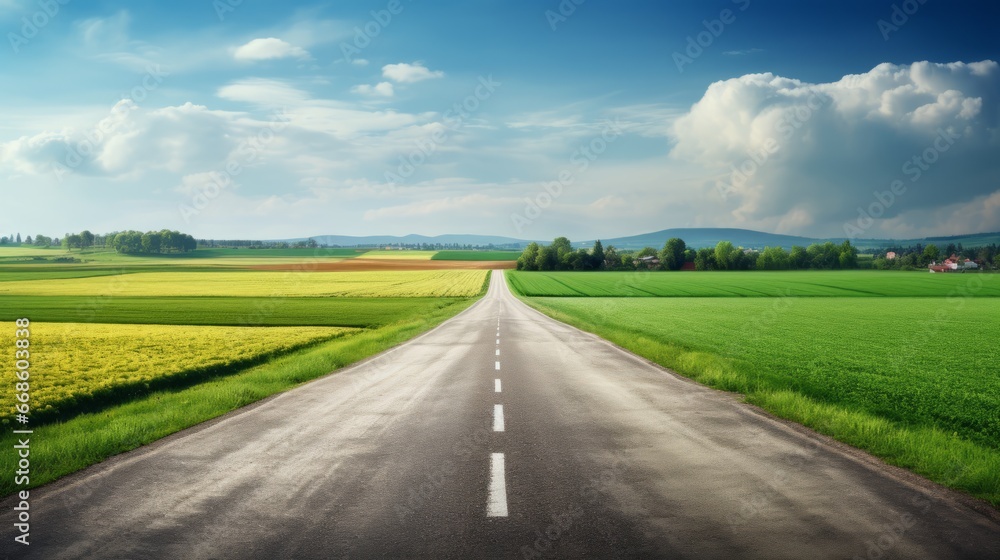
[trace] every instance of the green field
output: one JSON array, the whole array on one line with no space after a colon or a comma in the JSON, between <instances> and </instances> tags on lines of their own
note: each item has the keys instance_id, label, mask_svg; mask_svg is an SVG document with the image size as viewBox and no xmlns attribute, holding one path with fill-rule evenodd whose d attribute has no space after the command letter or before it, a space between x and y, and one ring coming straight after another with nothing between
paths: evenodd
<instances>
[{"instance_id":1,"label":"green field","mask_svg":"<svg viewBox=\"0 0 1000 560\"><path fill-rule=\"evenodd\" d=\"M447 250L436 253L431 260L454 261L516 261L521 253L518 251L468 251Z\"/></svg>"},{"instance_id":2,"label":"green field","mask_svg":"<svg viewBox=\"0 0 1000 560\"><path fill-rule=\"evenodd\" d=\"M82 322L140 324L242 326L326 326L376 328L412 317L429 314L461 302L463 298L434 298L408 297L404 298L226 297L121 297L96 295L89 296L0 296L0 321L12 321L24 314L39 322Z\"/></svg>"},{"instance_id":3,"label":"green field","mask_svg":"<svg viewBox=\"0 0 1000 560\"><path fill-rule=\"evenodd\" d=\"M519 293L533 297L597 296L614 297L774 297L781 296L804 297L941 297L971 295L978 297L1000 297L1000 281L992 281L993 275L976 273L958 274L930 274L926 272L884 271L856 271L709 272L613 272L591 273L565 272L529 272L511 271L507 273L511 286Z\"/></svg>"},{"instance_id":4,"label":"green field","mask_svg":"<svg viewBox=\"0 0 1000 560\"><path fill-rule=\"evenodd\" d=\"M658 273L632 276L609 273L532 273L509 274L512 288L557 293L560 297L527 297L525 301L549 315L593 333L709 386L744 394L747 401L785 418L799 422L941 483L1000 505L1000 359L1000 298L992 297L1000 286L1000 276L983 274L941 275L872 272L818 273ZM581 293L614 294L619 297L566 297ZM712 297L678 297L683 290ZM791 292L812 297L776 297ZM766 285L775 286L768 298ZM620 297L639 293L647 297ZM648 297L655 293L675 297Z\"/></svg>"}]
</instances>

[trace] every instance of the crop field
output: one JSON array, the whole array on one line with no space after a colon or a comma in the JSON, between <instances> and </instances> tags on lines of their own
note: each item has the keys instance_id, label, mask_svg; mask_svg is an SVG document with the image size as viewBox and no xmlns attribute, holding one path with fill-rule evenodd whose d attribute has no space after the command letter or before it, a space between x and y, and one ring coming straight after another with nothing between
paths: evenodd
<instances>
[{"instance_id":1,"label":"crop field","mask_svg":"<svg viewBox=\"0 0 1000 560\"><path fill-rule=\"evenodd\" d=\"M200 296L279 297L307 296L366 297L473 297L482 291L488 272L476 270L448 270L442 271L328 272L281 272L273 271L215 272L137 273L113 277L0 282L0 296L91 296L111 291L117 297L149 296L153 297Z\"/></svg>"},{"instance_id":2,"label":"crop field","mask_svg":"<svg viewBox=\"0 0 1000 560\"><path fill-rule=\"evenodd\" d=\"M84 467L357 362L426 331L471 305L484 292L489 270L410 270L409 263L430 265L429 254L408 260L376 259L377 271L323 272L324 268L354 261L364 250L263 250L203 249L182 255L130 256L104 251L72 251L72 262L61 249L0 249L0 320L12 324L19 317L31 318L31 425L41 443L31 451L41 467L31 475L32 486L43 484ZM5 426L12 422L13 390L0 395L0 419ZM0 343L12 348L12 328L0 333ZM13 485L0 480L0 493L10 493ZM2 456L0 469L11 469L10 456ZM1 445L12 444L10 432L0 435ZM263 265L277 270L254 270Z\"/></svg>"},{"instance_id":3,"label":"crop field","mask_svg":"<svg viewBox=\"0 0 1000 560\"><path fill-rule=\"evenodd\" d=\"M36 321L31 324L32 346L41 349L32 355L33 382L31 389L34 421L70 410L84 408L100 400L108 400L157 387L165 387L182 379L188 381L215 375L311 344L353 333L354 329L334 327L271 327L267 328L84 323L45 323ZM0 396L0 410L5 418L14 413L14 392L2 392ZM13 330L0 331L0 343L9 348L14 346Z\"/></svg>"},{"instance_id":4,"label":"crop field","mask_svg":"<svg viewBox=\"0 0 1000 560\"><path fill-rule=\"evenodd\" d=\"M138 324L247 326L318 326L378 328L416 316L431 315L441 309L460 303L461 298L432 298L410 297L401 298L231 297L116 297L113 289L87 297L75 296L0 296L0 321L10 322L27 313L33 320L47 322L84 322Z\"/></svg>"},{"instance_id":5,"label":"crop field","mask_svg":"<svg viewBox=\"0 0 1000 560\"><path fill-rule=\"evenodd\" d=\"M593 333L706 385L742 394L746 400L784 418L796 421L938 482L1000 505L1000 358L1000 275L870 271L639 273L508 272L509 285L531 305L553 317Z\"/></svg>"},{"instance_id":6,"label":"crop field","mask_svg":"<svg viewBox=\"0 0 1000 560\"><path fill-rule=\"evenodd\" d=\"M691 272L681 273L645 272L613 272L591 273L561 272L507 272L511 287L520 294L533 297L595 296L620 297L836 297L961 297L967 295L978 297L1000 297L1000 281L993 281L994 275L973 273L931 274L924 272L880 271L792 271L770 272Z\"/></svg>"},{"instance_id":7,"label":"crop field","mask_svg":"<svg viewBox=\"0 0 1000 560\"><path fill-rule=\"evenodd\" d=\"M521 253L518 251L468 251L444 250L436 253L431 260L448 261L516 261Z\"/></svg>"},{"instance_id":8,"label":"crop field","mask_svg":"<svg viewBox=\"0 0 1000 560\"><path fill-rule=\"evenodd\" d=\"M381 259L404 260L431 260L437 251L401 250L372 250L364 253L363 257L366 259Z\"/></svg>"}]
</instances>

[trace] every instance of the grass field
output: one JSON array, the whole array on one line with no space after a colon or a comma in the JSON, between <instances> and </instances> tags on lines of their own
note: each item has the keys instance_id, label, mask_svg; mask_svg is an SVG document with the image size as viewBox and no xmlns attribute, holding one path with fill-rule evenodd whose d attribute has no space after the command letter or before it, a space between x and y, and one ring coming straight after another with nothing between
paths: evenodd
<instances>
[{"instance_id":1,"label":"grass field","mask_svg":"<svg viewBox=\"0 0 1000 560\"><path fill-rule=\"evenodd\" d=\"M930 274L926 272L882 271L793 271L771 272L696 272L684 273L654 272L613 272L591 273L563 272L513 272L507 273L511 287L519 293L532 297L595 296L620 297L828 297L835 296L858 297L939 297L971 295L978 297L1000 297L1000 281L992 281L994 275L973 273L963 274Z\"/></svg>"},{"instance_id":2,"label":"grass field","mask_svg":"<svg viewBox=\"0 0 1000 560\"><path fill-rule=\"evenodd\" d=\"M621 283L623 276L599 273L558 274L524 273L511 275L511 285L562 293L657 293L676 294L660 276L697 278L703 284L697 291L685 284L685 289L715 296L728 292L732 297L530 297L525 301L551 316L591 332L709 386L745 395L746 400L782 417L799 422L936 481L1000 505L1000 356L1000 298L971 296L993 295L1000 282L997 275L952 275L861 273L827 273L826 288L835 295L850 287L850 297L814 294L818 281L813 273L736 273L653 274L643 284L642 275ZM761 297L763 278L780 287L780 292L807 293L813 297ZM930 291L938 297L920 297ZM734 297L754 293L760 297Z\"/></svg>"},{"instance_id":3,"label":"grass field","mask_svg":"<svg viewBox=\"0 0 1000 560\"><path fill-rule=\"evenodd\" d=\"M12 321L26 314L34 320L44 322L86 322L136 324L245 326L330 326L376 328L411 317L431 313L459 302L462 298L345 298L201 297L118 297L111 291L91 296L0 296L0 321Z\"/></svg>"},{"instance_id":4,"label":"grass field","mask_svg":"<svg viewBox=\"0 0 1000 560\"><path fill-rule=\"evenodd\" d=\"M320 272L279 272L275 271L215 272L137 273L113 277L0 282L0 296L13 295L50 296L90 296L111 292L115 297L146 296L156 297L193 296L286 297L301 296L376 297L471 297L480 293L488 271L455 271Z\"/></svg>"},{"instance_id":5,"label":"grass field","mask_svg":"<svg viewBox=\"0 0 1000 560\"><path fill-rule=\"evenodd\" d=\"M273 327L265 328L171 325L79 323L48 323L33 321L31 325L31 344L37 350L31 354L32 371L38 372L31 379L32 421L34 425L47 418L65 417L70 413L117 401L157 388L188 384L232 371L292 350L354 332L350 329L335 327ZM0 407L6 424L14 413L14 392L0 392ZM8 348L14 348L13 330L0 331L0 344Z\"/></svg>"},{"instance_id":6,"label":"grass field","mask_svg":"<svg viewBox=\"0 0 1000 560\"><path fill-rule=\"evenodd\" d=\"M516 251L468 251L447 250L437 252L431 260L452 261L516 261L522 252Z\"/></svg>"}]
</instances>

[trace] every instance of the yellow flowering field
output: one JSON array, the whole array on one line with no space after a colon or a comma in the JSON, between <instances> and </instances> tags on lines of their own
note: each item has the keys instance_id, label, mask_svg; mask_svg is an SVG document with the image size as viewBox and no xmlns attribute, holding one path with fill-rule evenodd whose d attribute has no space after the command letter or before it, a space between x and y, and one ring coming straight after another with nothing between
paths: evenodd
<instances>
[{"instance_id":1,"label":"yellow flowering field","mask_svg":"<svg viewBox=\"0 0 1000 560\"><path fill-rule=\"evenodd\" d=\"M113 283L115 296L261 296L414 297L473 297L480 293L488 271L482 270L430 270L424 271L333 272L259 271L235 272L152 272L100 277L0 282L0 295L41 295L89 296L109 292L108 286Z\"/></svg>"},{"instance_id":2,"label":"yellow flowering field","mask_svg":"<svg viewBox=\"0 0 1000 560\"><path fill-rule=\"evenodd\" d=\"M33 414L57 412L62 407L78 407L129 388L144 389L150 384L210 370L215 371L286 350L360 331L362 329L329 327L239 327L126 324L63 323L34 323L30 325L30 403ZM0 391L0 416L7 420L15 411L14 390ZM14 357L14 328L0 329L0 345Z\"/></svg>"}]
</instances>

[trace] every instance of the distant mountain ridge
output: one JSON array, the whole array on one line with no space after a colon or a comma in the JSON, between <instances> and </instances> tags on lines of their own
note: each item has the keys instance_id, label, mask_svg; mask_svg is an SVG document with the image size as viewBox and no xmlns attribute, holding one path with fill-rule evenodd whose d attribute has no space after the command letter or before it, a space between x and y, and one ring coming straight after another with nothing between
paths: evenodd
<instances>
[{"instance_id":1,"label":"distant mountain ridge","mask_svg":"<svg viewBox=\"0 0 1000 560\"><path fill-rule=\"evenodd\" d=\"M600 238L605 246L612 245L621 249L640 249L647 246L659 249L672 237L682 238L691 248L714 247L719 241L729 241L737 246L759 249L768 246L779 246L787 249L794 245L808 246L813 243L833 242L842 243L846 238L815 238L771 233L735 228L672 228L655 232L615 238ZM462 234L453 234L430 236L412 234L403 236L378 235L372 236L321 235L312 237L280 240L291 242L313 239L321 245L348 247L367 247L432 244L504 248L519 249L533 241L502 236ZM1000 232L907 239L851 239L852 244L861 249L874 249L898 246L926 245L931 243L942 245L952 243L970 247L1000 243ZM572 242L575 247L588 247L593 245L595 239ZM546 244L552 240L533 240Z\"/></svg>"}]
</instances>

